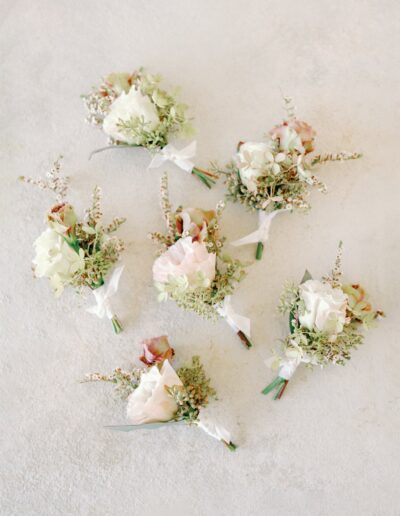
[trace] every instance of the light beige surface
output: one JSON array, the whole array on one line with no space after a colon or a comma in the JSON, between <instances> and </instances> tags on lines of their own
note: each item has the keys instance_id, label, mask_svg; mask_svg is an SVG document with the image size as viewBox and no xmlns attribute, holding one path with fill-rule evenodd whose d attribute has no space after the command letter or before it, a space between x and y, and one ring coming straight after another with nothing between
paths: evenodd
<instances>
[{"instance_id":1,"label":"light beige surface","mask_svg":"<svg viewBox=\"0 0 400 516\"><path fill-rule=\"evenodd\" d=\"M1 8L1 122L0 261L1 367L0 371L1 515L183 515L232 516L399 515L399 345L398 334L399 284L399 176L397 159L399 142L399 7L397 1L179 1L3 1ZM311 123L318 132L317 146L321 151L360 150L366 155L359 162L323 168L320 175L329 185L328 195L313 194L311 214L283 216L275 220L263 262L255 265L235 296L235 306L252 317L255 348L247 352L223 322L214 325L179 311L173 304L157 305L151 280L152 244L145 239L148 231L163 227L157 202L160 170L146 171L148 160L145 152L125 150L101 154L88 162L88 152L105 144L103 135L85 124L80 96L108 72L130 70L142 65L162 74L169 83L182 85L182 98L194 108L200 166L212 159L227 161L239 139L257 139L282 119L281 92L295 97L299 117ZM129 217L121 232L129 243L117 309L127 328L119 338L113 336L107 323L85 313L71 293L56 303L47 282L31 279L32 240L42 231L43 214L53 201L50 195L16 183L19 174L43 175L59 152L65 155L64 170L72 176L71 199L83 211L95 183L104 189L104 214ZM331 269L338 240L343 239L345 276L349 281L361 281L389 317L370 334L349 365L320 371L299 370L280 403L259 394L272 375L263 363L287 327L273 312L284 280L299 280L306 266L316 277ZM199 430L184 427L113 435L102 426L123 421L123 405L113 400L109 386L79 384L88 371L107 371L118 365L128 366L137 354L141 338L167 332L180 360L199 353L219 393L218 415L241 447L234 455ZM209 193L196 180L170 166L171 193L174 202L212 207L223 194L222 184ZM254 229L257 218L232 205L227 208L223 228L229 238L236 238ZM252 258L252 247L236 251L243 258Z\"/></svg>"}]
</instances>

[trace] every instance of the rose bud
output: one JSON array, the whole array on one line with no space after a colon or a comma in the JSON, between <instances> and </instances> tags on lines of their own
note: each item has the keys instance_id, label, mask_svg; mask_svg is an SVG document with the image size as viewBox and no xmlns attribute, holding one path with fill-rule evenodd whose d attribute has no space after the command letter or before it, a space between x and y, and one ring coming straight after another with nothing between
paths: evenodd
<instances>
[{"instance_id":1,"label":"rose bud","mask_svg":"<svg viewBox=\"0 0 400 516\"><path fill-rule=\"evenodd\" d=\"M112 73L105 77L105 81L106 85L110 87L119 95L123 92L128 93L132 85L134 77L132 74L126 73Z\"/></svg>"},{"instance_id":2,"label":"rose bud","mask_svg":"<svg viewBox=\"0 0 400 516\"><path fill-rule=\"evenodd\" d=\"M297 133L300 137L306 153L312 152L314 149L314 139L316 134L310 125L305 122L295 119L291 125L291 126Z\"/></svg>"},{"instance_id":3,"label":"rose bud","mask_svg":"<svg viewBox=\"0 0 400 516\"><path fill-rule=\"evenodd\" d=\"M358 284L354 284L352 285L348 285L343 288L344 292L347 294L350 308L356 312L368 312L372 310L371 304L366 300L366 293L363 287Z\"/></svg>"},{"instance_id":4,"label":"rose bud","mask_svg":"<svg viewBox=\"0 0 400 516\"><path fill-rule=\"evenodd\" d=\"M48 225L55 231L60 234L66 234L70 233L72 229L75 225L77 221L77 218L73 208L70 204L63 203L54 206L48 214L47 217L48 221Z\"/></svg>"},{"instance_id":5,"label":"rose bud","mask_svg":"<svg viewBox=\"0 0 400 516\"><path fill-rule=\"evenodd\" d=\"M143 354L140 358L141 361L149 367L159 363L162 363L166 360L171 360L175 354L174 349L170 347L167 336L166 335L158 337L144 340L142 343L143 347Z\"/></svg>"},{"instance_id":6,"label":"rose bud","mask_svg":"<svg viewBox=\"0 0 400 516\"><path fill-rule=\"evenodd\" d=\"M192 241L203 241L207 233L207 226L212 220L216 218L216 213L212 210L206 211L196 208L188 208L179 213L179 214L176 218L176 228L179 235L186 234L192 237Z\"/></svg>"},{"instance_id":7,"label":"rose bud","mask_svg":"<svg viewBox=\"0 0 400 516\"><path fill-rule=\"evenodd\" d=\"M297 150L298 152L307 154L315 149L313 145L316 132L312 128L312 127L305 122L295 119L288 122L284 122L280 125L271 130L270 134L273 140L279 140L281 149L285 151L290 151Z\"/></svg>"}]
</instances>

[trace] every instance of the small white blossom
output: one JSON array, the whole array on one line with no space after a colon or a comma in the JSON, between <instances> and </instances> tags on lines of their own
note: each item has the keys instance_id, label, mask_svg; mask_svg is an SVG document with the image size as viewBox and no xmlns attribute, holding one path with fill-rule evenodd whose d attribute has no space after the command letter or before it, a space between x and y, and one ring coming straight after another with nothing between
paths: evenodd
<instances>
[{"instance_id":1,"label":"small white blossom","mask_svg":"<svg viewBox=\"0 0 400 516\"><path fill-rule=\"evenodd\" d=\"M246 142L241 145L235 158L239 171L242 183L247 187L250 192L257 192L257 178L261 176L265 173L266 167L270 160L268 159L271 155L270 147L268 143L260 142Z\"/></svg>"},{"instance_id":2,"label":"small white blossom","mask_svg":"<svg viewBox=\"0 0 400 516\"><path fill-rule=\"evenodd\" d=\"M318 280L309 280L299 286L300 296L305 306L305 313L299 316L299 321L302 326L312 330L316 330L325 332L334 335L343 331L343 327L346 321L346 309L348 301L347 295L339 288L334 288L328 283L322 282Z\"/></svg>"}]
</instances>

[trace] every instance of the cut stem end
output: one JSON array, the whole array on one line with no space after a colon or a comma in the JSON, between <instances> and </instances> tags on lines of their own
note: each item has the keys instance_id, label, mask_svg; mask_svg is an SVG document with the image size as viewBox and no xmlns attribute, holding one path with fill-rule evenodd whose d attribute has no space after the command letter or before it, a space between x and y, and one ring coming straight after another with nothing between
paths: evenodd
<instances>
[{"instance_id":1,"label":"cut stem end","mask_svg":"<svg viewBox=\"0 0 400 516\"><path fill-rule=\"evenodd\" d=\"M249 338L241 331L238 331L237 334L240 339L247 349L250 349L253 345Z\"/></svg>"},{"instance_id":2,"label":"cut stem end","mask_svg":"<svg viewBox=\"0 0 400 516\"><path fill-rule=\"evenodd\" d=\"M258 242L256 252L256 260L261 260L262 256L263 256L264 244L262 242Z\"/></svg>"},{"instance_id":3,"label":"cut stem end","mask_svg":"<svg viewBox=\"0 0 400 516\"><path fill-rule=\"evenodd\" d=\"M121 323L116 315L114 315L111 320L115 334L119 334L120 333L123 331L123 327Z\"/></svg>"},{"instance_id":4,"label":"cut stem end","mask_svg":"<svg viewBox=\"0 0 400 516\"><path fill-rule=\"evenodd\" d=\"M232 442L231 441L229 442L222 440L223 444L231 451L233 452L236 451L237 447L237 445L236 445Z\"/></svg>"},{"instance_id":5,"label":"cut stem end","mask_svg":"<svg viewBox=\"0 0 400 516\"><path fill-rule=\"evenodd\" d=\"M211 188L215 183L218 178L219 177L214 174L206 170L200 169L196 167L193 167L192 172L199 180L204 183L206 187Z\"/></svg>"},{"instance_id":6,"label":"cut stem end","mask_svg":"<svg viewBox=\"0 0 400 516\"><path fill-rule=\"evenodd\" d=\"M262 392L262 394L266 395L270 393L272 391L276 389L277 389L277 391L274 397L274 400L280 399L288 383L288 380L279 376L278 376L268 385L266 386Z\"/></svg>"}]
</instances>

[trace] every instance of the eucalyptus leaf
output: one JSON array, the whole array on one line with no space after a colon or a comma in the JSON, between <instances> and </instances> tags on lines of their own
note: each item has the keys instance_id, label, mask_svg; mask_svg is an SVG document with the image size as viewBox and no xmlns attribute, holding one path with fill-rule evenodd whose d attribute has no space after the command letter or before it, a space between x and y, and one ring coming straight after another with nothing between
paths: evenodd
<instances>
[{"instance_id":1,"label":"eucalyptus leaf","mask_svg":"<svg viewBox=\"0 0 400 516\"><path fill-rule=\"evenodd\" d=\"M302 279L300 283L301 284L305 283L307 281L312 279L312 277L309 271L307 270L306 269Z\"/></svg>"},{"instance_id":2,"label":"eucalyptus leaf","mask_svg":"<svg viewBox=\"0 0 400 516\"><path fill-rule=\"evenodd\" d=\"M146 423L138 425L108 425L103 428L106 428L115 431L129 432L134 430L147 429L156 429L163 426L172 424L183 423L182 421L165 421L167 422Z\"/></svg>"}]
</instances>

